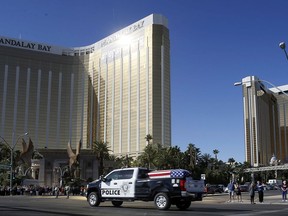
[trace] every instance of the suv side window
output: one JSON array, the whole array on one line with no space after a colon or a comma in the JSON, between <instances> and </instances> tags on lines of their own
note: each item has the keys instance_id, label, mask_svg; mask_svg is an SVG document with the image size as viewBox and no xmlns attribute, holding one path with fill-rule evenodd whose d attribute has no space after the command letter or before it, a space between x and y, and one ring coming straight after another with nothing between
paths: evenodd
<instances>
[{"instance_id":1,"label":"suv side window","mask_svg":"<svg viewBox=\"0 0 288 216\"><path fill-rule=\"evenodd\" d=\"M120 179L120 175L121 177L120 172L121 171L115 171L111 173L107 176L106 177L106 178L108 181Z\"/></svg>"},{"instance_id":2,"label":"suv side window","mask_svg":"<svg viewBox=\"0 0 288 216\"><path fill-rule=\"evenodd\" d=\"M139 179L143 179L147 178L148 175L146 174L150 172L148 169L139 169L138 178Z\"/></svg>"},{"instance_id":3,"label":"suv side window","mask_svg":"<svg viewBox=\"0 0 288 216\"><path fill-rule=\"evenodd\" d=\"M134 170L121 170L119 174L119 179L130 179L134 176L133 175Z\"/></svg>"}]
</instances>

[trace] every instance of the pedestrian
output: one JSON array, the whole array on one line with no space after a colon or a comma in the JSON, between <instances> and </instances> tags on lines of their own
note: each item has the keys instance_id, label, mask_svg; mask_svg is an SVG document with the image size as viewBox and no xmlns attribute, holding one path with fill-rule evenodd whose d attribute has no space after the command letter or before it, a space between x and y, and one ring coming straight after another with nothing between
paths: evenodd
<instances>
[{"instance_id":1,"label":"pedestrian","mask_svg":"<svg viewBox=\"0 0 288 216\"><path fill-rule=\"evenodd\" d=\"M54 190L55 194L55 198L58 198L59 194L59 187L57 186L55 186Z\"/></svg>"},{"instance_id":2,"label":"pedestrian","mask_svg":"<svg viewBox=\"0 0 288 216\"><path fill-rule=\"evenodd\" d=\"M70 191L70 186L68 185L65 186L65 190L67 197L65 198L69 199Z\"/></svg>"},{"instance_id":3,"label":"pedestrian","mask_svg":"<svg viewBox=\"0 0 288 216\"><path fill-rule=\"evenodd\" d=\"M254 182L251 182L250 186L249 187L249 192L250 200L251 204L255 204L254 197L255 199L255 186Z\"/></svg>"},{"instance_id":4,"label":"pedestrian","mask_svg":"<svg viewBox=\"0 0 288 216\"><path fill-rule=\"evenodd\" d=\"M259 198L259 202L262 203L263 203L264 195L264 186L262 182L258 181L257 182L257 189Z\"/></svg>"},{"instance_id":5,"label":"pedestrian","mask_svg":"<svg viewBox=\"0 0 288 216\"><path fill-rule=\"evenodd\" d=\"M239 183L236 183L235 187L235 191L237 198L238 202L243 202L242 199L241 189Z\"/></svg>"},{"instance_id":6,"label":"pedestrian","mask_svg":"<svg viewBox=\"0 0 288 216\"><path fill-rule=\"evenodd\" d=\"M288 188L287 183L285 179L282 183L281 189L282 193L282 202L287 202L287 186Z\"/></svg>"},{"instance_id":7,"label":"pedestrian","mask_svg":"<svg viewBox=\"0 0 288 216\"><path fill-rule=\"evenodd\" d=\"M228 189L229 197L229 201L227 202L231 202L233 198L234 201L234 193L235 187L233 182L232 181L231 179L230 182L227 187Z\"/></svg>"}]
</instances>

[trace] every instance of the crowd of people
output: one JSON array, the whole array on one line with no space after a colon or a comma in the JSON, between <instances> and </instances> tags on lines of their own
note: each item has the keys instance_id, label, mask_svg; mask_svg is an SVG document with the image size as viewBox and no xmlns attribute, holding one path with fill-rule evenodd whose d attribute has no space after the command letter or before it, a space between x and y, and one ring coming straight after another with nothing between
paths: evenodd
<instances>
[{"instance_id":1,"label":"crowd of people","mask_svg":"<svg viewBox=\"0 0 288 216\"><path fill-rule=\"evenodd\" d=\"M250 199L250 203L253 204L255 204L255 194L258 193L259 204L264 202L264 194L265 186L261 181L257 181L257 183L251 182L249 186L248 191ZM229 198L228 202L231 202L235 200L235 195L236 197L238 202L243 202L242 199L241 189L239 184L232 181L231 180L227 187L228 189ZM283 179L282 183L283 184L279 187L281 191L282 198L282 202L287 202L287 194L288 188L287 181Z\"/></svg>"},{"instance_id":2,"label":"crowd of people","mask_svg":"<svg viewBox=\"0 0 288 216\"><path fill-rule=\"evenodd\" d=\"M49 195L53 196L60 195L67 195L68 199L70 194L73 195L79 195L84 196L86 191L85 186L77 187L64 186L60 187L56 186L54 187L44 186L45 187L31 185L29 186L21 186L20 185L13 187L11 191L13 195L33 195L42 196ZM10 195L10 187L8 186L0 186L0 196L3 196ZM54 189L58 188L57 189L57 190Z\"/></svg>"}]
</instances>

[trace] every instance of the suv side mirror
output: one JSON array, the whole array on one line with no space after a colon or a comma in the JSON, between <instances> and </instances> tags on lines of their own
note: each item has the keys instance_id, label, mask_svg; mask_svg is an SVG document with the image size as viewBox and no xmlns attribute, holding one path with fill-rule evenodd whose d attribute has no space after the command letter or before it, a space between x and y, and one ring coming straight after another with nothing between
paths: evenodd
<instances>
[{"instance_id":1,"label":"suv side mirror","mask_svg":"<svg viewBox=\"0 0 288 216\"><path fill-rule=\"evenodd\" d=\"M101 181L106 182L107 180L102 174L100 177Z\"/></svg>"}]
</instances>

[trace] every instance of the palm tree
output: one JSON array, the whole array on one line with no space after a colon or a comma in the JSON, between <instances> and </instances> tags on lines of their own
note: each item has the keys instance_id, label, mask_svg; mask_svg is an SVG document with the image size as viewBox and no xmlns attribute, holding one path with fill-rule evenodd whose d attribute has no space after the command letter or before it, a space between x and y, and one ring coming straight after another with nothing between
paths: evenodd
<instances>
[{"instance_id":1,"label":"palm tree","mask_svg":"<svg viewBox=\"0 0 288 216\"><path fill-rule=\"evenodd\" d=\"M200 152L200 149L195 147L195 144L190 143L187 148L186 153L188 154L189 158L189 167L192 169L194 169L196 165L197 161L197 157Z\"/></svg>"},{"instance_id":2,"label":"palm tree","mask_svg":"<svg viewBox=\"0 0 288 216\"><path fill-rule=\"evenodd\" d=\"M125 156L121 156L120 159L122 165L127 168L127 167L131 167L131 166L133 162L133 157L129 156L128 155L127 153Z\"/></svg>"},{"instance_id":3,"label":"palm tree","mask_svg":"<svg viewBox=\"0 0 288 216\"><path fill-rule=\"evenodd\" d=\"M139 156L138 156L137 160L137 164L140 166L142 166L146 167L146 166L150 169L152 166L152 164L155 168L155 160L157 157L157 150L156 146L152 145L153 144L149 144L144 148L144 152Z\"/></svg>"},{"instance_id":4,"label":"palm tree","mask_svg":"<svg viewBox=\"0 0 288 216\"><path fill-rule=\"evenodd\" d=\"M109 158L109 152L110 150L106 142L100 141L95 141L92 146L92 150L96 155L96 157L99 161L99 176L103 175L104 171L104 160Z\"/></svg>"},{"instance_id":5,"label":"palm tree","mask_svg":"<svg viewBox=\"0 0 288 216\"><path fill-rule=\"evenodd\" d=\"M215 160L217 160L217 155L219 154L219 150L215 149L214 148L213 153L215 156Z\"/></svg>"},{"instance_id":6,"label":"palm tree","mask_svg":"<svg viewBox=\"0 0 288 216\"><path fill-rule=\"evenodd\" d=\"M6 161L7 160L9 162L11 151L7 145L1 142L0 143L0 161L1 163L5 163ZM4 160L5 162L3 162Z\"/></svg>"},{"instance_id":7,"label":"palm tree","mask_svg":"<svg viewBox=\"0 0 288 216\"><path fill-rule=\"evenodd\" d=\"M171 164L171 168L175 169L176 168L185 168L183 163L184 153L181 152L180 147L176 146L174 146L169 148L170 152Z\"/></svg>"},{"instance_id":8,"label":"palm tree","mask_svg":"<svg viewBox=\"0 0 288 216\"><path fill-rule=\"evenodd\" d=\"M208 166L211 161L211 155L207 153L204 153L201 157L201 163L203 166L204 167L208 167Z\"/></svg>"},{"instance_id":9,"label":"palm tree","mask_svg":"<svg viewBox=\"0 0 288 216\"><path fill-rule=\"evenodd\" d=\"M153 138L152 135L148 134L147 134L145 138L146 142L146 147L148 145Z\"/></svg>"},{"instance_id":10,"label":"palm tree","mask_svg":"<svg viewBox=\"0 0 288 216\"><path fill-rule=\"evenodd\" d=\"M172 164L175 160L176 159L172 157L172 148L170 147L164 147L160 144L155 144L157 145L153 145L156 151L155 160L154 158L154 163L153 163L157 170L158 169L170 169L172 166Z\"/></svg>"},{"instance_id":11,"label":"palm tree","mask_svg":"<svg viewBox=\"0 0 288 216\"><path fill-rule=\"evenodd\" d=\"M228 161L228 162L231 166L235 161L235 159L233 158L229 158Z\"/></svg>"},{"instance_id":12,"label":"palm tree","mask_svg":"<svg viewBox=\"0 0 288 216\"><path fill-rule=\"evenodd\" d=\"M0 141L0 163L4 165L4 164L9 165L10 163L10 159L11 151L8 146ZM5 171L1 170L0 181L0 185L6 186L9 185L9 180L10 178L8 176L8 171L4 172Z\"/></svg>"},{"instance_id":13,"label":"palm tree","mask_svg":"<svg viewBox=\"0 0 288 216\"><path fill-rule=\"evenodd\" d=\"M233 158L229 158L228 161L229 165L228 166L229 173L231 174L231 179L235 180L235 173L234 168L235 170L234 162L235 164L235 159Z\"/></svg>"}]
</instances>

